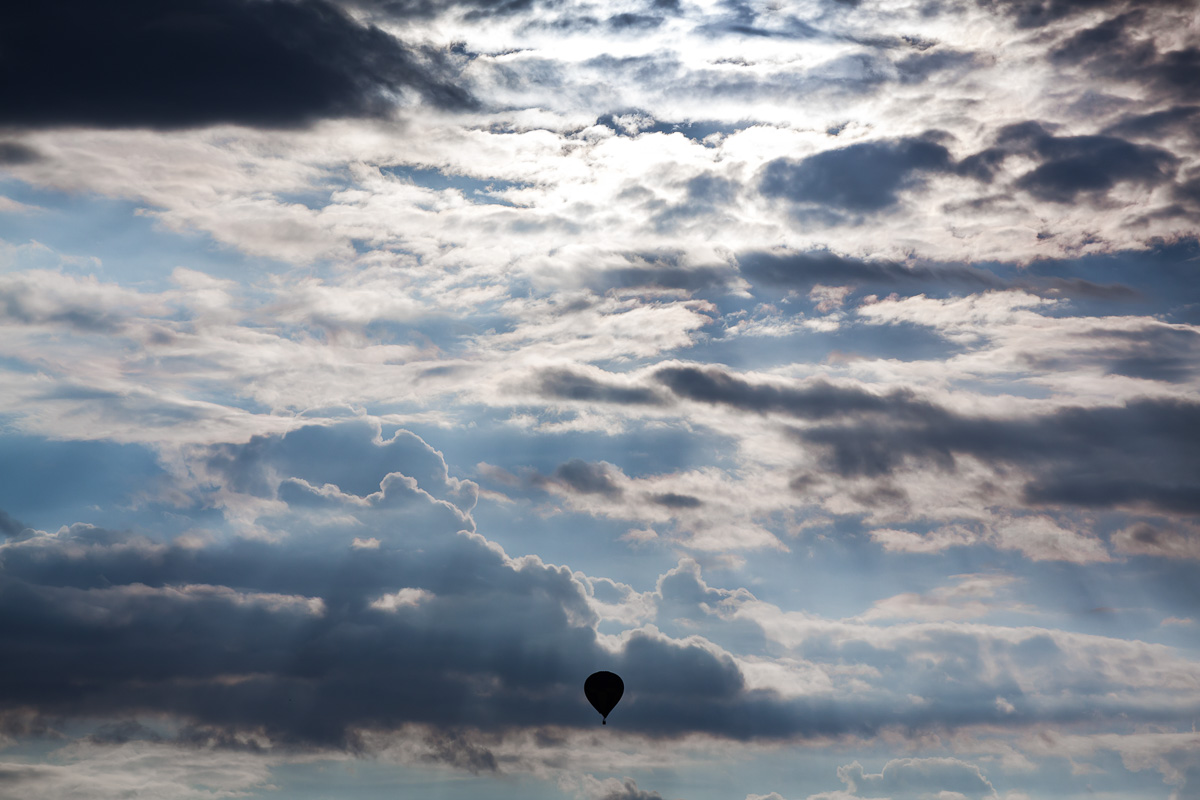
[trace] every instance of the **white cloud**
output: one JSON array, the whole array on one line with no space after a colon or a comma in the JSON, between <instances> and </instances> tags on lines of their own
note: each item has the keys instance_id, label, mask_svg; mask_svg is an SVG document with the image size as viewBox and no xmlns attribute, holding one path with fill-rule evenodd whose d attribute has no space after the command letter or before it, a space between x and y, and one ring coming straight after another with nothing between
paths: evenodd
<instances>
[{"instance_id":1,"label":"white cloud","mask_svg":"<svg viewBox=\"0 0 1200 800\"><path fill-rule=\"evenodd\" d=\"M1105 562L1112 560L1102 540L1085 532L1065 527L1052 518L1043 515L988 517L972 526L954 525L941 527L924 534L901 530L881 528L870 531L871 538L891 552L938 553L949 548L985 544L1006 550L1015 550L1036 561L1065 561L1077 563Z\"/></svg>"},{"instance_id":2,"label":"white cloud","mask_svg":"<svg viewBox=\"0 0 1200 800\"><path fill-rule=\"evenodd\" d=\"M424 589L407 587L393 593L385 594L370 603L370 607L383 611L396 612L404 608L415 608L434 598L434 594Z\"/></svg>"},{"instance_id":3,"label":"white cloud","mask_svg":"<svg viewBox=\"0 0 1200 800\"><path fill-rule=\"evenodd\" d=\"M936 588L927 593L905 593L877 601L861 618L866 621L886 619L953 620L969 619L984 616L998 610L1032 610L1029 606L1000 603L993 600L997 593L1020 580L1014 576L995 574L955 575L956 584Z\"/></svg>"},{"instance_id":4,"label":"white cloud","mask_svg":"<svg viewBox=\"0 0 1200 800\"><path fill-rule=\"evenodd\" d=\"M65 800L115 800L140 795L170 800L214 800L272 788L271 769L280 759L257 753L188 748L142 741L115 745L71 744L54 752L52 761L32 764L20 761L0 762L6 776L0 795L7 800L20 800L31 797L53 797Z\"/></svg>"}]
</instances>

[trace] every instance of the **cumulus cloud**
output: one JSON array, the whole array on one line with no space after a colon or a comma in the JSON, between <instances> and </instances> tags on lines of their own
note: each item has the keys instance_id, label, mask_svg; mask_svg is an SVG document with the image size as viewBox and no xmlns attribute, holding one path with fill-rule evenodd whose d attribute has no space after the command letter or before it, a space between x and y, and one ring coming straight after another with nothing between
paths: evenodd
<instances>
[{"instance_id":1,"label":"cumulus cloud","mask_svg":"<svg viewBox=\"0 0 1200 800\"><path fill-rule=\"evenodd\" d=\"M677 639L642 621L647 614L755 625L769 638L794 648L793 622L746 591L711 588L691 561L663 576L649 599L529 556L513 558L471 529L471 520L449 500L463 493L436 453L411 433L377 440L369 428L352 424L230 446L192 455L193 463L228 476L241 494L273 496L253 522L266 538L165 541L83 525L9 541L1 548L5 647L19 649L23 659L10 665L4 689L12 701L45 716L100 720L165 715L215 736L260 736L260 745L361 749L375 736L414 725L427 726L429 747L441 762L478 772L502 768L474 744L458 748L454 725L493 733L545 728L575 729L592 721L578 692L579 680L602 665L627 679L620 725L651 739L699 733L735 740L784 739L875 732L895 724L931 726L953 705L956 718L982 723L1075 713L1048 699L1080 692L1080 703L1116 686L1135 694L1102 702L1104 713L1130 713L1144 692L1196 689L1182 664L1168 649L1050 631L953 627L951 622L893 629L862 623L804 618L804 658L780 673L693 634ZM968 611L1005 584L998 577L966 576L938 602ZM897 712L887 698L899 693L931 697L947 673L963 683L961 692ZM635 625L613 638L597 634L601 616ZM71 641L88 657L67 665L54 655ZM839 663L847 647L867 672L856 677ZM378 458L375 493L361 485L372 457ZM864 674L892 679L861 695ZM381 543L375 549L351 546L367 532ZM898 599L863 620L891 617ZM1005 713L994 702L999 691L1016 708ZM24 625L38 619L39 638L29 641ZM1170 710L1151 705L1150 718L1168 717ZM333 445L357 458L330 459Z\"/></svg>"},{"instance_id":2,"label":"cumulus cloud","mask_svg":"<svg viewBox=\"0 0 1200 800\"><path fill-rule=\"evenodd\" d=\"M444 725L455 719L474 727L583 724L587 718L575 684L602 663L632 675L631 696L643 698L629 725L666 734L686 719L677 712L699 694L720 702L762 704L742 695L742 679L731 658L712 648L635 630L615 655L606 652L595 637L595 617L570 571L527 557L514 560L470 530L469 520L421 487L453 495L455 487L434 452L410 434L377 445L353 427L345 431L319 430L257 441L239 450L218 447L207 469L225 471L242 492L272 492L255 475L307 469L312 482L284 474L276 490L287 506L272 506L258 524L281 532L283 540L236 540L199 547L144 539L82 525L9 543L3 549L6 640L26 654L6 683L11 698L47 714L94 718L169 713L195 724L265 733L275 743L357 748L361 731L418 723ZM423 476L419 482L398 471L375 477L377 492L353 495L361 468L328 458L329 435L363 455L375 452L398 469ZM56 647L80 637L92 639L85 664L65 665L52 656ZM350 548L351 537L330 535L347 524L353 532L370 531L381 543L378 548ZM41 619L42 646L25 641L17 619ZM719 713L686 723L720 731ZM90 687L81 695L68 687L81 679ZM185 700L172 689L182 681L190 687ZM346 490L321 478L340 479Z\"/></svg>"}]
</instances>

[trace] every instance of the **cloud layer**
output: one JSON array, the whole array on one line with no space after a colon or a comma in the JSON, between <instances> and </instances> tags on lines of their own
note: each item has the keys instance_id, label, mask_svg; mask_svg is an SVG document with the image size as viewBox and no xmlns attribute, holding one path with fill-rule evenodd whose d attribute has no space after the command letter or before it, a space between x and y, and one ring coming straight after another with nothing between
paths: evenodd
<instances>
[{"instance_id":1,"label":"cloud layer","mask_svg":"<svg viewBox=\"0 0 1200 800\"><path fill-rule=\"evenodd\" d=\"M1192 3L1059 0L941 3L506 0L198 0L105 6L61 0L3 12L0 162L0 633L0 797L174 797L429 794L608 800L1086 798L1179 800L1196 792L1196 564L1200 557L1200 345L1197 24ZM627 695L602 728L580 688L599 669L621 673Z\"/></svg>"}]
</instances>

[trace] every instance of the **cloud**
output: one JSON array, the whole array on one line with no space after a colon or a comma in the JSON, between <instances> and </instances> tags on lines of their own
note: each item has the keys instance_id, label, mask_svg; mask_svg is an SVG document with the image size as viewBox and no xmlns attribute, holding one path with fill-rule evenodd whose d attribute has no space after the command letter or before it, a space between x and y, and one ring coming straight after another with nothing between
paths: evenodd
<instances>
[{"instance_id":1,"label":"cloud","mask_svg":"<svg viewBox=\"0 0 1200 800\"><path fill-rule=\"evenodd\" d=\"M798 161L786 158L770 161L764 166L759 179L759 189L764 196L822 210L828 208L854 213L866 213L880 211L898 203L900 191L918 186L922 174L950 171L951 159L948 150L936 141L919 138L905 138L899 140L860 143L843 148L821 152Z\"/></svg>"},{"instance_id":2,"label":"cloud","mask_svg":"<svg viewBox=\"0 0 1200 800\"><path fill-rule=\"evenodd\" d=\"M832 287L818 284L813 287L809 294L809 299L815 303L815 309L821 313L828 313L844 306L847 295L852 291L852 287L846 286Z\"/></svg>"},{"instance_id":3,"label":"cloud","mask_svg":"<svg viewBox=\"0 0 1200 800\"><path fill-rule=\"evenodd\" d=\"M911 296L919 293L934 296L964 292L1011 289L1019 289L1043 296L1064 296L1116 300L1132 300L1140 296L1133 288L1120 284L1105 284L1070 274L1072 265L1045 261L1037 262L1036 269L1018 271L991 265L915 260L905 262L878 258L859 258L823 250L805 252L779 248L771 251L749 251L738 254L741 273L752 282L755 290L774 288L793 289L810 289L822 284L851 284L853 292L895 293L900 296Z\"/></svg>"},{"instance_id":4,"label":"cloud","mask_svg":"<svg viewBox=\"0 0 1200 800\"><path fill-rule=\"evenodd\" d=\"M600 781L593 778L585 783L583 791L590 800L663 800L663 796L659 792L640 789L637 783L634 779L627 777L623 779L610 778Z\"/></svg>"},{"instance_id":5,"label":"cloud","mask_svg":"<svg viewBox=\"0 0 1200 800\"><path fill-rule=\"evenodd\" d=\"M1179 559L1200 560L1200 533L1193 528L1167 524L1152 524L1145 522L1138 522L1113 534L1112 541L1117 552L1132 555L1143 555Z\"/></svg>"},{"instance_id":6,"label":"cloud","mask_svg":"<svg viewBox=\"0 0 1200 800\"><path fill-rule=\"evenodd\" d=\"M1062 561L1083 564L1112 561L1103 540L1087 531L1064 525L1049 516L1036 514L1002 515L985 518L982 522L946 525L921 534L910 531L883 528L870 531L871 538L889 551L913 553L937 553L949 548L986 544L1001 550L1018 551L1033 561ZM960 613L939 608L940 604L932 598L921 596L914 598L902 596L895 599L903 609L916 602L933 604L929 612ZM976 606L979 611L987 610L987 606Z\"/></svg>"},{"instance_id":7,"label":"cloud","mask_svg":"<svg viewBox=\"0 0 1200 800\"><path fill-rule=\"evenodd\" d=\"M1200 511L1200 485L1191 479L1191 466L1200 455L1191 445L1193 430L1200 430L1200 406L1183 400L1150 398L1132 400L1117 406L1096 408L1070 407L1027 419L1005 419L965 416L900 397L892 401L896 410L887 423L866 422L816 426L794 431L796 440L825 449L824 465L842 475L871 477L892 474L914 460L944 470L953 470L959 457L970 456L989 464L1005 463L1025 468L1030 476L1023 489L1025 502L1036 505L1100 508L1147 508L1167 513L1190 514Z\"/></svg>"},{"instance_id":8,"label":"cloud","mask_svg":"<svg viewBox=\"0 0 1200 800\"><path fill-rule=\"evenodd\" d=\"M937 800L1079 794L1101 769L1110 791L1141 797L1195 788L1192 724L1200 698L1186 620L1198 507L1196 217L1200 204L1192 4L1119 0L996 0L974 4L626 2L612 8L557 0L199 0L98 10L74 0L14 12L0 60L30 55L0 96L5 181L0 229L0 407L5 425L0 553L0 732L9 751L0 796L195 796L272 792L263 769L243 773L240 758L274 769L283 794L313 768L279 766L284 758L341 760L348 784L394 770L463 772L465 792L490 796L517 771L572 792L586 771L599 777L591 800L632 800L700 794ZM629 692L605 728L580 695L582 677L600 668L621 672ZM1054 740L1117 731L1178 731L1171 747ZM202 786L224 753L238 778ZM146 753L163 759L161 776L133 766ZM770 786L784 761L795 781Z\"/></svg>"},{"instance_id":9,"label":"cloud","mask_svg":"<svg viewBox=\"0 0 1200 800\"><path fill-rule=\"evenodd\" d=\"M1181 398L1136 396L1109 406L1063 406L1018 414L992 415L955 411L901 387L882 395L851 383L835 384L820 378L805 381L749 380L722 367L676 364L660 366L620 391L610 391L605 380L589 378L585 390L594 400L621 405L660 405L663 388L676 398L726 410L800 421L802 425L787 427L788 437L803 448L821 474L854 481L877 481L901 477L988 473L1016 490L1010 501L1016 509L1138 509L1176 516L1200 512L1200 486L1191 478L1197 457L1189 431L1200 426L1200 406ZM922 537L916 549L927 549L935 539L944 545L986 541L1051 558L1106 559L1103 546L1048 519L1014 515L986 536L975 531L962 537ZM1093 334L1082 339L1096 347L1077 357L1082 364L1095 358L1111 373L1136 372L1141 376L1184 381L1190 362L1164 353L1161 361L1133 356L1114 358L1104 339ZM1115 342L1132 342L1139 353L1157 341L1159 332L1134 329L1115 333ZM1164 327L1165 340L1173 342L1176 332L1190 342L1194 332ZM882 506L904 498L903 489L887 488ZM997 483L990 488L963 486L959 491L997 493ZM877 504L864 498L865 508Z\"/></svg>"},{"instance_id":10,"label":"cloud","mask_svg":"<svg viewBox=\"0 0 1200 800\"><path fill-rule=\"evenodd\" d=\"M1087 137L1079 136L1043 140L1034 147L1045 159L1041 165L1018 179L1015 185L1041 199L1062 203L1075 202L1080 195L1100 194L1123 182L1149 186L1160 184L1170 179L1176 159L1167 152L1155 147L1131 144L1113 137Z\"/></svg>"},{"instance_id":11,"label":"cloud","mask_svg":"<svg viewBox=\"0 0 1200 800\"><path fill-rule=\"evenodd\" d=\"M1137 83L1143 90L1152 90L1159 100L1194 102L1200 95L1196 89L1196 80L1200 75L1200 49L1193 45L1179 49L1160 49L1159 39L1170 41L1171 36L1165 24L1152 25L1146 6L1151 4L1129 4L1131 10L1108 19L1091 28L1079 30L1049 53L1051 59L1061 64L1083 64L1092 74L1116 81ZM1180 9L1186 13L1186 4L1179 3Z\"/></svg>"},{"instance_id":12,"label":"cloud","mask_svg":"<svg viewBox=\"0 0 1200 800\"><path fill-rule=\"evenodd\" d=\"M599 403L658 405L665 402L662 396L651 388L617 384L615 377L605 374L602 378L569 368L555 368L542 371L538 377L538 390L542 396L549 398Z\"/></svg>"},{"instance_id":13,"label":"cloud","mask_svg":"<svg viewBox=\"0 0 1200 800\"><path fill-rule=\"evenodd\" d=\"M408 760L486 775L527 768L543 754L509 758L524 736L571 737L597 723L579 691L583 677L602 667L623 675L627 694L609 722L650 747L692 736L753 744L983 725L1011 726L1116 718L1167 724L1193 713L1197 688L1191 663L1167 646L1036 628L1004 628L947 620L948 614L924 615L933 622L885 625L879 618L831 619L768 605L743 588L723 589L706 582L696 561L683 561L646 593L528 556L513 557L475 531L467 482L451 477L440 454L408 431L385 438L374 425L351 421L237 443L190 448L175 473L193 481L176 512L215 506L254 532L255 538L232 536L206 512L208 535L154 536L80 524L0 544L0 647L21 657L5 662L0 704L18 704L39 719L101 725L92 746L216 748L273 758L290 750L379 754L395 744ZM944 779L946 791L975 792L968 769L924 761L857 776L858 787L927 785L922 780ZM971 575L934 598L944 607L972 611L1008 585L1002 577ZM556 479L602 489L618 480L603 462L582 462ZM684 630L672 636L648 620ZM623 482L624 496L640 490Z\"/></svg>"},{"instance_id":14,"label":"cloud","mask_svg":"<svg viewBox=\"0 0 1200 800\"><path fill-rule=\"evenodd\" d=\"M53 797L65 800L118 800L143 793L164 800L210 800L214 797L239 795L272 788L271 770L280 760L257 753L240 752L211 745L189 747L144 738L145 729L132 722L126 729L127 733L139 732L139 738L126 740L109 727L108 735L59 748L51 761L35 764L16 761L0 762L0 799L15 800L31 797Z\"/></svg>"},{"instance_id":15,"label":"cloud","mask_svg":"<svg viewBox=\"0 0 1200 800\"><path fill-rule=\"evenodd\" d=\"M1193 794L1200 777L1200 760L1197 756L1197 745L1200 739L1195 732L1155 732L1148 731L1126 734L1109 733L1088 735L1073 735L1056 732L1045 732L1038 736L1039 746L1044 753L1073 760L1090 757L1098 751L1111 751L1119 754L1122 765L1130 771L1154 770L1161 774L1162 782L1172 787L1168 800L1184 800Z\"/></svg>"},{"instance_id":16,"label":"cloud","mask_svg":"<svg viewBox=\"0 0 1200 800\"><path fill-rule=\"evenodd\" d=\"M405 46L379 28L357 24L339 8L322 0L259 0L187 0L167 6L147 0L102 9L81 0L51 0L23 5L7 16L1 50L7 70L18 70L22 77L0 88L0 122L12 126L188 127L228 123L272 127L300 126L324 117L385 116L395 108L394 97L411 90L439 107L462 108L472 104L468 92L454 84L449 60L438 52Z\"/></svg>"},{"instance_id":17,"label":"cloud","mask_svg":"<svg viewBox=\"0 0 1200 800\"><path fill-rule=\"evenodd\" d=\"M1031 356L1031 360L1040 368L1048 370L1070 367L1077 368L1094 365L1108 375L1122 375L1136 378L1173 383L1185 383L1197 374L1200 351L1200 332L1190 327L1162 325L1150 323L1135 328L1115 329L1096 328L1079 332L1075 337L1082 346L1069 355L1064 354L1062 358Z\"/></svg>"},{"instance_id":18,"label":"cloud","mask_svg":"<svg viewBox=\"0 0 1200 800\"><path fill-rule=\"evenodd\" d=\"M1002 12L1014 17L1018 27L1025 28L1040 27L1079 15L1091 14L1099 11L1120 10L1131 5L1127 0L976 0L980 6ZM1153 0L1138 5L1170 7L1187 7L1187 0Z\"/></svg>"},{"instance_id":19,"label":"cloud","mask_svg":"<svg viewBox=\"0 0 1200 800\"><path fill-rule=\"evenodd\" d=\"M0 544L0 645L22 657L9 663L0 698L45 715L97 720L163 715L214 731L258 732L274 745L359 749L364 733L423 723L450 737L435 749L448 764L489 770L485 754L454 746L455 725L494 731L543 726L575 727L593 723L578 687L601 664L627 676L629 701L620 710L625 726L658 737L699 729L740 738L755 735L752 720L770 709L770 698L745 693L743 678L731 656L703 640L674 641L652 629L627 631L616 650L601 645L588 595L569 569L545 564L534 555L513 559L473 531L473 520L442 496L463 503L463 485L448 476L440 456L409 432L378 440L370 426L350 423L191 451L193 470L206 481L221 475L230 488L216 497L229 516L249 521L258 538L196 537L162 540L82 524ZM65 662L55 654L69 644L87 656ZM722 709L741 709L744 721L728 728ZM585 469L563 472L577 483L596 477ZM380 542L374 549L354 546L365 534ZM794 720L776 728L775 736L796 730ZM368 466L373 467L375 491L368 492Z\"/></svg>"},{"instance_id":20,"label":"cloud","mask_svg":"<svg viewBox=\"0 0 1200 800\"><path fill-rule=\"evenodd\" d=\"M858 762L839 768L838 775L858 797L889 797L899 799L948 795L952 797L979 800L998 797L996 791L977 766L952 758L907 758L888 761L879 774L867 774Z\"/></svg>"},{"instance_id":21,"label":"cloud","mask_svg":"<svg viewBox=\"0 0 1200 800\"><path fill-rule=\"evenodd\" d=\"M23 524L1 509L0 510L0 535L7 537L15 537L30 529Z\"/></svg>"},{"instance_id":22,"label":"cloud","mask_svg":"<svg viewBox=\"0 0 1200 800\"><path fill-rule=\"evenodd\" d=\"M704 504L703 500L698 497L670 492L650 496L651 501L669 508L698 508Z\"/></svg>"},{"instance_id":23,"label":"cloud","mask_svg":"<svg viewBox=\"0 0 1200 800\"><path fill-rule=\"evenodd\" d=\"M47 270L29 270L0 277L0 325L15 324L33 326L64 327L85 334L105 333L114 334L125 330L127 317L135 313L155 315L168 313L168 306L161 298L140 293L112 283L101 283L93 277L78 278Z\"/></svg>"},{"instance_id":24,"label":"cloud","mask_svg":"<svg viewBox=\"0 0 1200 800\"><path fill-rule=\"evenodd\" d=\"M345 5L361 10L377 14L386 19L408 20L414 18L428 18L436 16L450 9L464 9L469 18L484 19L494 16L499 17L522 14L533 10L540 4L535 0L348 0Z\"/></svg>"},{"instance_id":25,"label":"cloud","mask_svg":"<svg viewBox=\"0 0 1200 800\"><path fill-rule=\"evenodd\" d=\"M24 164L34 162L41 157L37 151L30 147L19 142L11 141L0 141L0 164Z\"/></svg>"},{"instance_id":26,"label":"cloud","mask_svg":"<svg viewBox=\"0 0 1200 800\"><path fill-rule=\"evenodd\" d=\"M742 273L755 282L769 286L792 287L810 287L817 284L851 282L865 286L908 287L905 291L915 291L917 287L933 287L975 290L1001 287L1005 281L985 270L968 264L908 264L882 259L865 259L841 255L828 251L797 252L782 249L773 251L751 251L740 254L738 259Z\"/></svg>"},{"instance_id":27,"label":"cloud","mask_svg":"<svg viewBox=\"0 0 1200 800\"><path fill-rule=\"evenodd\" d=\"M1095 508L1140 507L1181 514L1200 512L1200 487L1190 477L1196 458L1188 432L1200 426L1200 406L1181 399L1140 397L1111 407L1067 407L1028 418L1007 418L966 415L939 406L908 390L897 389L883 396L854 386L839 386L819 379L799 385L749 382L720 367L668 366L657 369L652 377L679 398L761 414L774 414L820 423L790 430L795 441L823 450L822 467L846 478L886 476L920 463L937 470L954 471L959 457L971 457L988 464L1007 463L1029 471L1023 498L1032 505L1063 505ZM1130 479L1131 465L1136 465L1137 479Z\"/></svg>"},{"instance_id":28,"label":"cloud","mask_svg":"<svg viewBox=\"0 0 1200 800\"><path fill-rule=\"evenodd\" d=\"M802 419L819 420L883 413L896 416L921 415L925 413L925 403L908 391L898 390L887 396L880 396L856 387L840 386L817 380L802 386L790 386L748 382L719 367L681 366L665 366L654 372L654 378L680 398L760 413L779 413Z\"/></svg>"},{"instance_id":29,"label":"cloud","mask_svg":"<svg viewBox=\"0 0 1200 800\"><path fill-rule=\"evenodd\" d=\"M579 459L573 459L555 468L554 477L571 490L586 494L600 494L608 496L618 496L623 490L613 479L613 473L620 474L608 463L592 464Z\"/></svg>"},{"instance_id":30,"label":"cloud","mask_svg":"<svg viewBox=\"0 0 1200 800\"><path fill-rule=\"evenodd\" d=\"M1012 606L1005 606L992 600L999 591L1019 580L1015 577L1007 575L974 574L953 576L957 581L955 585L939 587L927 593L905 593L877 601L863 616L864 620L897 618L906 619L939 620L968 619L983 616L1001 609L1012 610Z\"/></svg>"},{"instance_id":31,"label":"cloud","mask_svg":"<svg viewBox=\"0 0 1200 800\"><path fill-rule=\"evenodd\" d=\"M1040 123L1031 121L1006 126L999 131L994 146L963 159L958 168L962 172L988 182L1005 160L1014 155L1036 158L1039 165L1016 178L1014 185L1039 199L1056 203L1071 203L1080 200L1100 201L1119 184L1153 187L1170 181L1180 160L1159 146L1135 144L1117 137L1104 135L1056 136Z\"/></svg>"},{"instance_id":32,"label":"cloud","mask_svg":"<svg viewBox=\"0 0 1200 800\"><path fill-rule=\"evenodd\" d=\"M1141 137L1157 139L1171 132L1188 133L1193 130L1190 120L1200 112L1200 106L1190 105L1179 105L1163 110L1140 114L1128 114L1102 132L1106 134L1127 137Z\"/></svg>"},{"instance_id":33,"label":"cloud","mask_svg":"<svg viewBox=\"0 0 1200 800\"><path fill-rule=\"evenodd\" d=\"M674 263L677 259L636 254L629 257L632 262L630 266L614 268L597 272L588 278L589 287L598 291L613 289L636 289L681 290L692 292L714 289L719 290L728 288L735 278L733 271L727 266L690 266ZM690 203L686 208L695 209Z\"/></svg>"}]
</instances>

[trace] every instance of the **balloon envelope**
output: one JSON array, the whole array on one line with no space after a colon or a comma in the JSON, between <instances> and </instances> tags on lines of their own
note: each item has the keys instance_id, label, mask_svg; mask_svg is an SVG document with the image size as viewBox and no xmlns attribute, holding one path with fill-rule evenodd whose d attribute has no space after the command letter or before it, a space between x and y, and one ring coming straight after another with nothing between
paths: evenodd
<instances>
[{"instance_id":1,"label":"balloon envelope","mask_svg":"<svg viewBox=\"0 0 1200 800\"><path fill-rule=\"evenodd\" d=\"M588 700L592 705L603 717L602 724L606 724L606 718L622 697L624 689L623 680L613 672L601 671L591 675L586 679L584 687L585 694Z\"/></svg>"}]
</instances>

